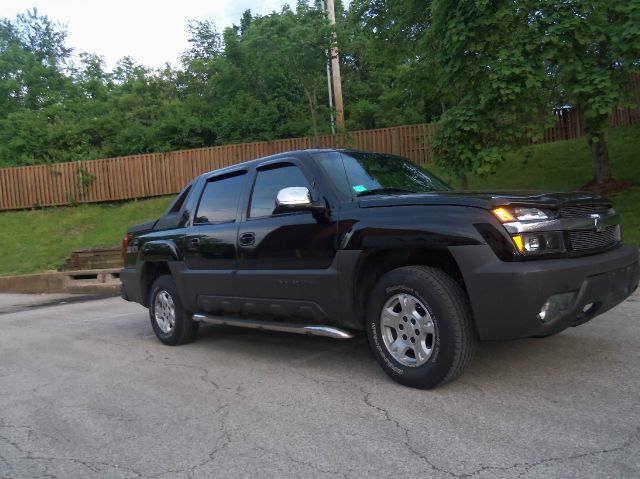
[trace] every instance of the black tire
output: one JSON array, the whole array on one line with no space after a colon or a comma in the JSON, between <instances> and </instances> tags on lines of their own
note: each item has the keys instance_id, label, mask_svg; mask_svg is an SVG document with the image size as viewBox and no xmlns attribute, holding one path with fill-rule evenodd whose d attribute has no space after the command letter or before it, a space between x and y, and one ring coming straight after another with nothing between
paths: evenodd
<instances>
[{"instance_id":1,"label":"black tire","mask_svg":"<svg viewBox=\"0 0 640 479\"><path fill-rule=\"evenodd\" d=\"M175 283L172 277L168 275L164 275L157 278L152 285L150 295L149 310L150 320L154 331L158 339L166 345L174 346L184 344L193 340L197 333L199 326L198 322L193 321L191 313L185 311L178 295ZM158 296L165 293L170 297L173 305L175 319L172 327L164 332L156 315L156 300Z\"/></svg>"},{"instance_id":2,"label":"black tire","mask_svg":"<svg viewBox=\"0 0 640 479\"><path fill-rule=\"evenodd\" d=\"M406 386L422 389L430 389L444 384L459 376L472 359L477 345L477 338L467 295L458 283L440 269L423 266L409 266L392 270L381 277L369 296L365 321L370 346L376 359L388 375L397 382ZM408 322L405 330L400 322L396 328L381 325L383 308L400 321L406 321L405 310L401 303L406 299L415 306L419 326L411 326ZM401 349L410 348L405 332L411 335L411 341L424 339L425 343L419 349L409 350L401 358L393 357ZM390 350L396 342L398 332L402 335L404 344L393 355ZM403 364L411 361L410 354L418 355L422 364ZM430 329L419 329L421 324L426 324ZM397 301L395 309L391 307Z\"/></svg>"}]
</instances>

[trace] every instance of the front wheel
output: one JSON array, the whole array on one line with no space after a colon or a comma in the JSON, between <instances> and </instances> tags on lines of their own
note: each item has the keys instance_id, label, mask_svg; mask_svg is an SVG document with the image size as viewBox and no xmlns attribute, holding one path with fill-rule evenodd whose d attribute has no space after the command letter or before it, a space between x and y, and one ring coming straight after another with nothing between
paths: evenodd
<instances>
[{"instance_id":1,"label":"front wheel","mask_svg":"<svg viewBox=\"0 0 640 479\"><path fill-rule=\"evenodd\" d=\"M151 288L149 311L151 323L154 331L158 339L163 343L171 346L184 344L193 340L198 330L199 323L192 320L191 314L185 311L177 293L177 289L174 281L172 277L167 274L156 279Z\"/></svg>"},{"instance_id":2,"label":"front wheel","mask_svg":"<svg viewBox=\"0 0 640 479\"><path fill-rule=\"evenodd\" d=\"M470 361L476 348L477 340L467 297L461 286L448 275L439 269L423 266L409 266L393 270L382 276L369 296L366 318L367 334L371 348L377 360L388 375L400 384L421 389L429 389L446 383L458 377Z\"/></svg>"}]
</instances>

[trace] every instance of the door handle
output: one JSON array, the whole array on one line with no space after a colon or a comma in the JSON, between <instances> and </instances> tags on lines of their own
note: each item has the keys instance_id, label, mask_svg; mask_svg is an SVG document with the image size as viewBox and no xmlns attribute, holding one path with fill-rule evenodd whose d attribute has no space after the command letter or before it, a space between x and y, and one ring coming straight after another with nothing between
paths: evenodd
<instances>
[{"instance_id":1,"label":"door handle","mask_svg":"<svg viewBox=\"0 0 640 479\"><path fill-rule=\"evenodd\" d=\"M198 248L200 244L200 238L196 237L192 238L191 237L188 241L187 248L193 250L198 249Z\"/></svg>"},{"instance_id":2,"label":"door handle","mask_svg":"<svg viewBox=\"0 0 640 479\"><path fill-rule=\"evenodd\" d=\"M247 232L249 233L244 233L240 235L239 240L239 244L242 246L250 246L254 244L255 242L255 234L252 232Z\"/></svg>"}]
</instances>

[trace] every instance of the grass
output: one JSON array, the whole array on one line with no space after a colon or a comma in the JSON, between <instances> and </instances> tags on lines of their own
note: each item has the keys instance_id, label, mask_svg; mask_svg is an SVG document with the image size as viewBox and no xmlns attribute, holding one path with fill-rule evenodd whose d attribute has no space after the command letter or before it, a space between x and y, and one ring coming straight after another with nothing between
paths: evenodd
<instances>
[{"instance_id":1,"label":"grass","mask_svg":"<svg viewBox=\"0 0 640 479\"><path fill-rule=\"evenodd\" d=\"M0 242L3 252L0 262L0 275L23 274L58 269L69 256L73 249L100 246L115 246L120 244L128 226L143 222L158 217L168 205L171 198L163 197L130 202L93 205L81 205L73 207L57 207L27 211L5 212L0 214Z\"/></svg>"},{"instance_id":2,"label":"grass","mask_svg":"<svg viewBox=\"0 0 640 479\"><path fill-rule=\"evenodd\" d=\"M84 205L73 207L59 207L36 210L0 213L0 244L4 252L0 264L0 275L21 274L57 269L62 265L73 249L100 246L118 246L127 227L158 217L168 205L172 198L163 197L116 204ZM580 139L524 148L516 154L512 154L496 175L488 178L469 177L470 189L499 190L517 189L566 191L578 189L592 179L594 168L586 140ZM634 186L612 197L622 218L624 241L640 245L640 125L612 130L608 136L611 164L615 179L635 182Z\"/></svg>"}]
</instances>

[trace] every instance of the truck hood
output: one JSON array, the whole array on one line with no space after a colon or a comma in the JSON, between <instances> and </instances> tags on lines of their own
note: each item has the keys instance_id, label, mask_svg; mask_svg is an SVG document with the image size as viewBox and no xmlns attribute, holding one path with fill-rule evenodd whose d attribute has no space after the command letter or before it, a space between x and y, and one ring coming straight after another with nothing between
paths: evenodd
<instances>
[{"instance_id":1,"label":"truck hood","mask_svg":"<svg viewBox=\"0 0 640 479\"><path fill-rule=\"evenodd\" d=\"M435 205L453 205L475 207L489 210L498 206L516 205L555 209L571 204L600 204L611 206L611 201L597 194L585 192L552 192L518 191L495 192L479 191L441 191L432 193L410 194L393 194L377 195L358 199L359 206L364 208L400 206Z\"/></svg>"}]
</instances>

